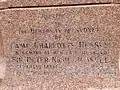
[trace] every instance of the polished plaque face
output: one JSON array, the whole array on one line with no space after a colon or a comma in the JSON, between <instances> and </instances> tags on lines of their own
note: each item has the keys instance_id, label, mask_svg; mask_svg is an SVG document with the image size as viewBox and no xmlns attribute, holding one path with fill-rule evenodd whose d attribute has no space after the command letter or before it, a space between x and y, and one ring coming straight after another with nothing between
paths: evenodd
<instances>
[{"instance_id":1,"label":"polished plaque face","mask_svg":"<svg viewBox=\"0 0 120 90\"><path fill-rule=\"evenodd\" d=\"M50 82L53 83L53 87L56 86L55 82L61 80L61 84L68 81L69 84L72 81L77 80L74 82L79 82L79 88L98 87L111 86L116 87L116 78L118 78L119 68L120 31L120 18L119 16L120 10L118 5L102 5L98 6L95 5L91 6L79 6L59 7L29 8L25 8L9 9L1 11L1 18L0 27L2 35L2 41L4 49L4 56L8 58L6 61L6 71L5 76L3 81L10 89L12 88L16 89L21 88L27 87L19 90L28 90L28 86L36 90L42 89L45 90L55 90L53 89L43 89L45 87L51 87ZM68 90L58 87L62 89L56 89L57 90ZM35 85L39 85L36 88ZM109 79L109 83L107 86L108 81ZM79 90L78 88L74 90ZM72 90L74 89L69 89Z\"/></svg>"}]
</instances>

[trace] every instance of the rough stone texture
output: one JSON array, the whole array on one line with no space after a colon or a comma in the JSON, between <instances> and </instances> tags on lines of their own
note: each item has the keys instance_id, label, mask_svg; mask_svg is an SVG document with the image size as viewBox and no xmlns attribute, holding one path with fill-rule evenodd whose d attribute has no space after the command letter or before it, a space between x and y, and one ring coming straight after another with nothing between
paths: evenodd
<instances>
[{"instance_id":1,"label":"rough stone texture","mask_svg":"<svg viewBox=\"0 0 120 90\"><path fill-rule=\"evenodd\" d=\"M115 5L111 4L112 5L94 5L61 7L27 8L21 8L1 10L0 13L1 16L0 27L2 34L4 50L4 56L10 60L6 60L7 67L6 68L6 73L0 89L1 90L90 90L90 88L94 88L98 89L103 88L112 88L117 89L120 87L119 72L119 62L120 40L120 9L119 5ZM49 46L48 47L45 43L54 43ZM40 43L44 43L44 47L43 44ZM57 58L50 58L55 57ZM44 65L51 65L47 66ZM91 73L96 72L93 74Z\"/></svg>"},{"instance_id":2,"label":"rough stone texture","mask_svg":"<svg viewBox=\"0 0 120 90\"><path fill-rule=\"evenodd\" d=\"M115 3L120 3L120 0L115 0Z\"/></svg>"},{"instance_id":3,"label":"rough stone texture","mask_svg":"<svg viewBox=\"0 0 120 90\"><path fill-rule=\"evenodd\" d=\"M120 3L120 0L0 0L0 8L16 7L22 7L37 6L45 6L60 5L66 5L81 4L90 4L95 3L93 4L97 3L95 4L99 3L103 4L101 3Z\"/></svg>"},{"instance_id":4,"label":"rough stone texture","mask_svg":"<svg viewBox=\"0 0 120 90\"><path fill-rule=\"evenodd\" d=\"M0 86L3 79L4 79L5 73L6 63L4 58L3 60L4 55L3 42L2 34L1 31L1 27L3 26L0 26ZM2 18L0 16L0 22ZM0 14L1 16L1 11Z\"/></svg>"},{"instance_id":5,"label":"rough stone texture","mask_svg":"<svg viewBox=\"0 0 120 90\"><path fill-rule=\"evenodd\" d=\"M78 4L82 4L97 3L114 3L120 1L118 0L119 1L113 0L0 0L0 8L13 7L18 7L33 6L42 6L57 5L63 5Z\"/></svg>"},{"instance_id":6,"label":"rough stone texture","mask_svg":"<svg viewBox=\"0 0 120 90\"><path fill-rule=\"evenodd\" d=\"M26 0L16 0L18 1L14 0L10 0L9 3L9 4L11 7L16 6L38 6L51 5L57 5L70 4L81 4L94 3L110 3L114 1L112 0L28 0L30 1Z\"/></svg>"},{"instance_id":7,"label":"rough stone texture","mask_svg":"<svg viewBox=\"0 0 120 90\"><path fill-rule=\"evenodd\" d=\"M8 7L8 3L7 0L0 0L0 9L7 8Z\"/></svg>"},{"instance_id":8,"label":"rough stone texture","mask_svg":"<svg viewBox=\"0 0 120 90\"><path fill-rule=\"evenodd\" d=\"M2 51L3 47L2 46L2 36L1 35L2 35L0 31L0 55L1 57L2 55ZM1 80L2 82L1 76L0 77L0 86L1 84ZM2 71L1 73L0 71L0 75L1 75ZM1 59L0 62L1 64ZM1 65L0 64L0 66L1 66Z\"/></svg>"},{"instance_id":9,"label":"rough stone texture","mask_svg":"<svg viewBox=\"0 0 120 90\"><path fill-rule=\"evenodd\" d=\"M2 45L3 47L3 41L2 43L3 39L2 41L2 34L0 30L0 54L1 56L3 52L2 48L3 49Z\"/></svg>"}]
</instances>

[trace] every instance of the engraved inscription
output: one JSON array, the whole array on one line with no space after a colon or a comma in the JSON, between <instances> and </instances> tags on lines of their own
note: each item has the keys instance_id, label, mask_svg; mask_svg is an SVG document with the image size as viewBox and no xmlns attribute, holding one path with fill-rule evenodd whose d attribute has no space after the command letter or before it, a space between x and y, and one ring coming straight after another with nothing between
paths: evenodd
<instances>
[{"instance_id":1,"label":"engraved inscription","mask_svg":"<svg viewBox=\"0 0 120 90\"><path fill-rule=\"evenodd\" d=\"M45 42L43 40L43 42L39 40L35 41L31 40L28 42L24 40L20 39L20 40L17 39L10 43L11 49L11 63L15 65L11 68L18 68L17 73L25 74L32 73L32 75L56 75L67 75L94 76L109 76L111 77L116 76L117 72L117 60L115 60L115 57L110 56L113 55L116 51L113 49L117 48L117 44L115 41L97 40L92 41L86 40L79 40L79 39L74 42L71 41L67 42L63 41L65 40L49 41L49 40ZM89 34L88 35L94 32L93 30L91 31L88 30ZM87 31L85 30L84 32L84 30L81 32L86 33ZM50 33L53 33L51 29ZM24 32L24 34L27 34L27 32ZM69 32L68 35L70 34ZM113 61L114 59L114 63Z\"/></svg>"},{"instance_id":2,"label":"engraved inscription","mask_svg":"<svg viewBox=\"0 0 120 90\"><path fill-rule=\"evenodd\" d=\"M54 75L73 76L77 75L78 76L82 76L105 77L116 77L118 73L119 45L119 39L118 35L119 31L115 28L117 24L114 25L114 20L111 20L111 18L117 18L112 15L116 13L107 14L107 12L111 13L111 8L105 9L101 7L95 7L95 9L91 7L87 8L83 7L73 7L75 8L70 7L71 8L55 8L45 9L47 8L37 9L35 8L30 10L26 9L25 10L9 11L10 15L4 17L8 18L4 20L8 24L6 28L2 28L4 32L3 32L5 51L5 55L11 59L7 61L7 67L9 67L9 73L12 75L24 76L29 76L34 77L44 75ZM95 13L99 10L99 14ZM104 12L101 10L105 10ZM13 17L10 16L13 15Z\"/></svg>"}]
</instances>

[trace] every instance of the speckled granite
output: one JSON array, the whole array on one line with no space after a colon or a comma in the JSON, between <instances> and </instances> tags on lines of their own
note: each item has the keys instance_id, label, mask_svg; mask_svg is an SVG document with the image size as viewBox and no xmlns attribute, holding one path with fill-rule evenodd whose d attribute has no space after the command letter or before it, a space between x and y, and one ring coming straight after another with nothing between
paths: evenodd
<instances>
[{"instance_id":1,"label":"speckled granite","mask_svg":"<svg viewBox=\"0 0 120 90\"><path fill-rule=\"evenodd\" d=\"M2 34L0 30L0 54L1 56L3 51L2 48L3 50L2 45L3 47L2 43L3 45L2 40Z\"/></svg>"},{"instance_id":2,"label":"speckled granite","mask_svg":"<svg viewBox=\"0 0 120 90\"><path fill-rule=\"evenodd\" d=\"M5 0L0 0L0 9L7 8L8 6L8 2Z\"/></svg>"},{"instance_id":3,"label":"speckled granite","mask_svg":"<svg viewBox=\"0 0 120 90\"><path fill-rule=\"evenodd\" d=\"M55 7L29 8L24 8L6 9L0 11L0 28L3 40L4 52L4 56L9 59L6 59L6 72L4 77L1 82L0 90L91 90L103 88L103 90L106 88L113 88L112 90L119 89L120 85L119 74L119 63L120 41L120 5L108 4L110 5L106 5L102 5L96 6L98 5L74 6Z\"/></svg>"},{"instance_id":4,"label":"speckled granite","mask_svg":"<svg viewBox=\"0 0 120 90\"><path fill-rule=\"evenodd\" d=\"M19 7L34 6L43 6L58 5L63 5L78 4L83 4L98 3L116 3L120 1L118 0L0 0L0 8L11 7Z\"/></svg>"},{"instance_id":5,"label":"speckled granite","mask_svg":"<svg viewBox=\"0 0 120 90\"><path fill-rule=\"evenodd\" d=\"M26 0L16 0L18 1L14 0L10 0L9 3L9 4L11 7L16 6L38 6L51 5L57 5L70 4L84 4L87 3L85 4L90 3L109 3L114 1L112 0L28 0L30 1Z\"/></svg>"},{"instance_id":6,"label":"speckled granite","mask_svg":"<svg viewBox=\"0 0 120 90\"><path fill-rule=\"evenodd\" d=\"M115 0L114 2L116 3L120 3L120 0Z\"/></svg>"}]
</instances>

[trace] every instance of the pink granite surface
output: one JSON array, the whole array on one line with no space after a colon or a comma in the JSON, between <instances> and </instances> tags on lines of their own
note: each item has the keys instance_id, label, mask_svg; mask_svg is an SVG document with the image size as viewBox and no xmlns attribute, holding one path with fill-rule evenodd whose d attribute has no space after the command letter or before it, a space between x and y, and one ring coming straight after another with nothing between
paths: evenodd
<instances>
[{"instance_id":1,"label":"pink granite surface","mask_svg":"<svg viewBox=\"0 0 120 90\"><path fill-rule=\"evenodd\" d=\"M18 8L2 10L0 12L0 28L3 40L2 45L4 48L4 56L7 58L6 63L7 64L5 76L1 82L0 90L90 90L90 88L98 88L98 90L102 88L115 88L111 90L113 90L120 87L119 72L119 61L120 39L120 5L108 4L110 5L104 4L106 5L102 5L96 6L98 5L75 6L53 7L31 8ZM55 62L50 62L52 57L57 56L57 61L53 60ZM42 64L43 65L52 65L48 67L38 67ZM46 44L40 44L42 43L51 43L50 46L46 46ZM35 59L38 57L42 57L43 58ZM81 41L85 43L81 44ZM49 57L46 59L43 57ZM30 64L32 66L26 66ZM62 43L61 45L57 43Z\"/></svg>"},{"instance_id":2,"label":"pink granite surface","mask_svg":"<svg viewBox=\"0 0 120 90\"><path fill-rule=\"evenodd\" d=\"M111 0L9 0L11 1L7 1L9 2L9 6L11 7L22 6L42 6L46 5L44 6L51 5L60 5L67 4L65 5L70 4L81 4L94 3L110 3L115 1Z\"/></svg>"},{"instance_id":3,"label":"pink granite surface","mask_svg":"<svg viewBox=\"0 0 120 90\"><path fill-rule=\"evenodd\" d=\"M34 6L44 6L59 5L64 5L79 4L89 4L92 3L90 4L95 3L93 4L98 3L102 3L100 4L105 3L116 3L120 1L118 0L0 0L0 8L11 7L19 7Z\"/></svg>"}]
</instances>

